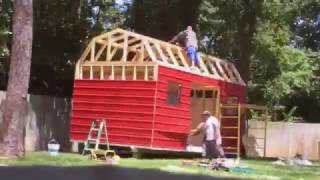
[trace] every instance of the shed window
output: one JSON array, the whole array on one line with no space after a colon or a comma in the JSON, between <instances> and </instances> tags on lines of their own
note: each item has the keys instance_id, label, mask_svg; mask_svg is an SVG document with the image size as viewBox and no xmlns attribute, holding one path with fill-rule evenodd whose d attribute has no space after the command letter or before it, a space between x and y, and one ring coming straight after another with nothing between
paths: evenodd
<instances>
[{"instance_id":1,"label":"shed window","mask_svg":"<svg viewBox=\"0 0 320 180\"><path fill-rule=\"evenodd\" d=\"M196 90L196 97L198 98L202 98L203 96L203 91L201 90Z\"/></svg>"},{"instance_id":2,"label":"shed window","mask_svg":"<svg viewBox=\"0 0 320 180\"><path fill-rule=\"evenodd\" d=\"M206 90L205 93L205 98L217 98L217 92L219 91L211 90Z\"/></svg>"},{"instance_id":3,"label":"shed window","mask_svg":"<svg viewBox=\"0 0 320 180\"><path fill-rule=\"evenodd\" d=\"M180 105L181 93L181 84L174 82L169 82L168 85L168 90L167 103L170 105L176 106Z\"/></svg>"}]
</instances>

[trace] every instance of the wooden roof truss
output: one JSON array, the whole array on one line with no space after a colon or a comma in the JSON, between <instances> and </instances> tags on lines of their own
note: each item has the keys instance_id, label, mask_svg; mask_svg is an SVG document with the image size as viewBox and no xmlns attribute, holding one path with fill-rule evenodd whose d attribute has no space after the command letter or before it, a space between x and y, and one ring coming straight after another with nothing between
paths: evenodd
<instances>
[{"instance_id":1,"label":"wooden roof truss","mask_svg":"<svg viewBox=\"0 0 320 180\"><path fill-rule=\"evenodd\" d=\"M127 75L125 74L132 74L132 79L137 81L139 72L143 72L143 80L157 80L157 66L158 64L183 71L197 74L211 78L236 84L245 85L239 73L233 64L215 57L199 53L201 71L195 71L191 69L191 62L187 56L185 50L178 46L156 39L120 29L116 29L112 31L103 34L93 38L85 50L77 63L75 78L80 79L84 78L84 74L87 72L89 79L106 79L106 71L111 79L115 79L117 72L117 67L121 67L120 74L122 80L126 79ZM106 70L106 67L110 67L110 71ZM99 71L98 75L94 74Z\"/></svg>"}]
</instances>

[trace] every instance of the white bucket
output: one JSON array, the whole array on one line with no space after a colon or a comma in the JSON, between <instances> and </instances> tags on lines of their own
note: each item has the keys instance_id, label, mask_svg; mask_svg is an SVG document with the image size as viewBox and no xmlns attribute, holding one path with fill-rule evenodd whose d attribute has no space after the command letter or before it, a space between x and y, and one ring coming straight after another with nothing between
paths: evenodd
<instances>
[{"instance_id":1,"label":"white bucket","mask_svg":"<svg viewBox=\"0 0 320 180\"><path fill-rule=\"evenodd\" d=\"M49 155L53 156L57 156L59 152L60 146L59 144L48 144L48 151Z\"/></svg>"}]
</instances>

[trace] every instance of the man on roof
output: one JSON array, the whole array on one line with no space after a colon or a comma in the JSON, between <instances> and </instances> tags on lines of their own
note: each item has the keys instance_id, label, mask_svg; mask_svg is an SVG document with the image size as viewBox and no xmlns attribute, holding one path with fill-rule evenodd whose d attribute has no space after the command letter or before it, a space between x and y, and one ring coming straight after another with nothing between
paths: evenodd
<instances>
[{"instance_id":1,"label":"man on roof","mask_svg":"<svg viewBox=\"0 0 320 180\"><path fill-rule=\"evenodd\" d=\"M188 57L192 60L192 66L193 68L195 64L199 69L201 69L199 64L200 64L199 58L197 52L198 46L198 42L197 37L195 32L193 31L192 26L188 26L187 29L179 33L175 36L168 42L173 43L178 43L185 47L187 52Z\"/></svg>"}]
</instances>

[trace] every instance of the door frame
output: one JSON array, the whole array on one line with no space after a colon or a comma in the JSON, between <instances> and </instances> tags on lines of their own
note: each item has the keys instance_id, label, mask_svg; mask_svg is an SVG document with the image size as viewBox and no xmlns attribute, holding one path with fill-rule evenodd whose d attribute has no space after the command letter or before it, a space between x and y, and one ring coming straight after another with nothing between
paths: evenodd
<instances>
[{"instance_id":1,"label":"door frame","mask_svg":"<svg viewBox=\"0 0 320 180\"><path fill-rule=\"evenodd\" d=\"M190 94L192 90L193 92L194 90L194 95L192 96L190 96L190 110L191 116L190 127L193 128L193 124L195 119L193 118L194 114L193 115L192 111L195 110L192 105L191 101L194 97L198 98L196 92L198 90L203 92L203 94L199 99L201 98L203 101L201 109L204 110L205 103L205 99L207 99L213 103L213 108L211 109L205 109L211 111L212 115L218 118L220 111L220 104L221 96L220 98L221 93L220 92L221 90L219 86L213 86L205 84L196 83L192 83L190 87ZM205 91L209 91L208 90L213 92L213 96L210 98L205 98ZM194 143L188 144L195 147L199 147L203 148L203 146L196 145L198 141L197 141Z\"/></svg>"},{"instance_id":2,"label":"door frame","mask_svg":"<svg viewBox=\"0 0 320 180\"><path fill-rule=\"evenodd\" d=\"M221 100L220 94L221 94L220 92L221 90L219 86L209 85L197 83L193 83L192 82L190 90L191 89L192 90L204 90L202 91L208 90L212 90L217 92L216 98L215 109L212 109L211 112L216 112L214 113L212 114L217 118L219 117L220 105L220 98Z\"/></svg>"}]
</instances>

